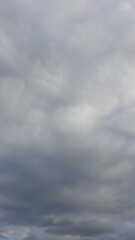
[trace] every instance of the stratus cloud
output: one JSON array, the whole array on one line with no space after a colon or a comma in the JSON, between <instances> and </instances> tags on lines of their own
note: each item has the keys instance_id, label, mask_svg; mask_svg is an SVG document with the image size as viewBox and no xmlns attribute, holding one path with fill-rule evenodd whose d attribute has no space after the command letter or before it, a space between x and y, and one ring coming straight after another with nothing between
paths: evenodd
<instances>
[{"instance_id":1,"label":"stratus cloud","mask_svg":"<svg viewBox=\"0 0 135 240\"><path fill-rule=\"evenodd\" d=\"M26 1L6 0L0 3L0 117L0 225L1 239L28 239L68 239L73 240L77 238L85 240L89 238L93 240L113 239L118 240L133 239L134 213L135 204L134 183L135 179L134 174L135 167L134 160L135 153L134 148L134 120L135 86L134 79L135 75L134 62L135 54L134 50L135 34L134 28L135 18L135 6L134 1L109 0L111 1L83 0L76 1L64 0L57 1L52 0Z\"/></svg>"}]
</instances>

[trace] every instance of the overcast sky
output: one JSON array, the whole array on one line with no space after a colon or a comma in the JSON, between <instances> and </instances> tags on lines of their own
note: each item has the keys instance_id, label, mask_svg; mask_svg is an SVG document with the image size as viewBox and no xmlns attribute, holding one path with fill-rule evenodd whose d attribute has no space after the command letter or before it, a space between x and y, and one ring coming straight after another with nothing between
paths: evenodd
<instances>
[{"instance_id":1,"label":"overcast sky","mask_svg":"<svg viewBox=\"0 0 135 240\"><path fill-rule=\"evenodd\" d=\"M135 240L135 231L135 0L0 0L0 240Z\"/></svg>"}]
</instances>

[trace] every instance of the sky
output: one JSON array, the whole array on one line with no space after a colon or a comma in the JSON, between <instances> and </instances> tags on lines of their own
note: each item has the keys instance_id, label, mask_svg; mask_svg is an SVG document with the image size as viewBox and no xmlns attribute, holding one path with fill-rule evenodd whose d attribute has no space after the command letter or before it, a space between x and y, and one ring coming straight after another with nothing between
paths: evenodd
<instances>
[{"instance_id":1,"label":"sky","mask_svg":"<svg viewBox=\"0 0 135 240\"><path fill-rule=\"evenodd\" d=\"M133 240L135 235L135 0L129 0L4 0L0 0L0 240Z\"/></svg>"}]
</instances>

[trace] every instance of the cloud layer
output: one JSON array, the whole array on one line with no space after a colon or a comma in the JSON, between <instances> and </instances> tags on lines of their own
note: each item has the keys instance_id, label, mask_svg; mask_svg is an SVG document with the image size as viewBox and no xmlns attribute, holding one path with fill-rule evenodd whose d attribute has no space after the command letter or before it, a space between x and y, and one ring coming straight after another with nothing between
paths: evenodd
<instances>
[{"instance_id":1,"label":"cloud layer","mask_svg":"<svg viewBox=\"0 0 135 240\"><path fill-rule=\"evenodd\" d=\"M135 165L134 161L135 153L135 71L134 67L135 57L135 4L133 0L73 0L27 0L6 0L0 3L0 152L0 239L15 240L55 240L59 239L70 240L78 239L83 240L133 240L135 233L135 193L134 189L135 175Z\"/></svg>"}]
</instances>

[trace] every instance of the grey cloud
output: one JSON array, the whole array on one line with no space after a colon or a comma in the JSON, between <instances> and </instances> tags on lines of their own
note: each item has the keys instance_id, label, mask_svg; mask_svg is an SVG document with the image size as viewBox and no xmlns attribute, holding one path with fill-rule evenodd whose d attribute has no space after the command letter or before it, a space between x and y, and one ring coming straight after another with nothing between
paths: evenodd
<instances>
[{"instance_id":1,"label":"grey cloud","mask_svg":"<svg viewBox=\"0 0 135 240\"><path fill-rule=\"evenodd\" d=\"M31 154L24 155L24 154L13 155L11 159L4 159L4 164L2 161L1 170L1 185L0 183L1 191L1 208L6 211L9 211L9 219L13 222L14 220L19 223L21 221L25 223L37 222L46 214L57 214L70 211L75 211L75 203L64 197L64 189L69 188L74 189L82 180L86 178L84 169L84 173L81 164L77 165L78 163L74 160L72 161L68 158L66 162L63 162L63 156L44 156L44 159L35 160L35 158L39 158L39 156L31 156ZM27 161L33 161L32 167ZM23 160L26 159L26 162Z\"/></svg>"},{"instance_id":2,"label":"grey cloud","mask_svg":"<svg viewBox=\"0 0 135 240\"><path fill-rule=\"evenodd\" d=\"M0 238L1 240L6 239L7 239L4 235L0 234Z\"/></svg>"},{"instance_id":3,"label":"grey cloud","mask_svg":"<svg viewBox=\"0 0 135 240\"><path fill-rule=\"evenodd\" d=\"M134 50L135 34L134 28L135 18L135 5L133 0L105 0L97 1L79 0L41 1L33 0L26 1L6 0L0 3L0 147L0 230L7 239L40 239L57 240L57 238L73 239L77 238L97 240L109 239L124 240L133 238L134 211L135 205L134 183L135 179L134 174L135 167L134 160L135 153L134 148L134 105L135 101L134 64L135 54Z\"/></svg>"},{"instance_id":4,"label":"grey cloud","mask_svg":"<svg viewBox=\"0 0 135 240\"><path fill-rule=\"evenodd\" d=\"M68 235L70 232L70 235L77 236L84 236L82 237L97 235L113 232L114 230L112 226L106 223L95 221L78 222L74 222L66 220L64 220L57 223L52 226L47 228L47 232L54 234L63 235Z\"/></svg>"}]
</instances>

